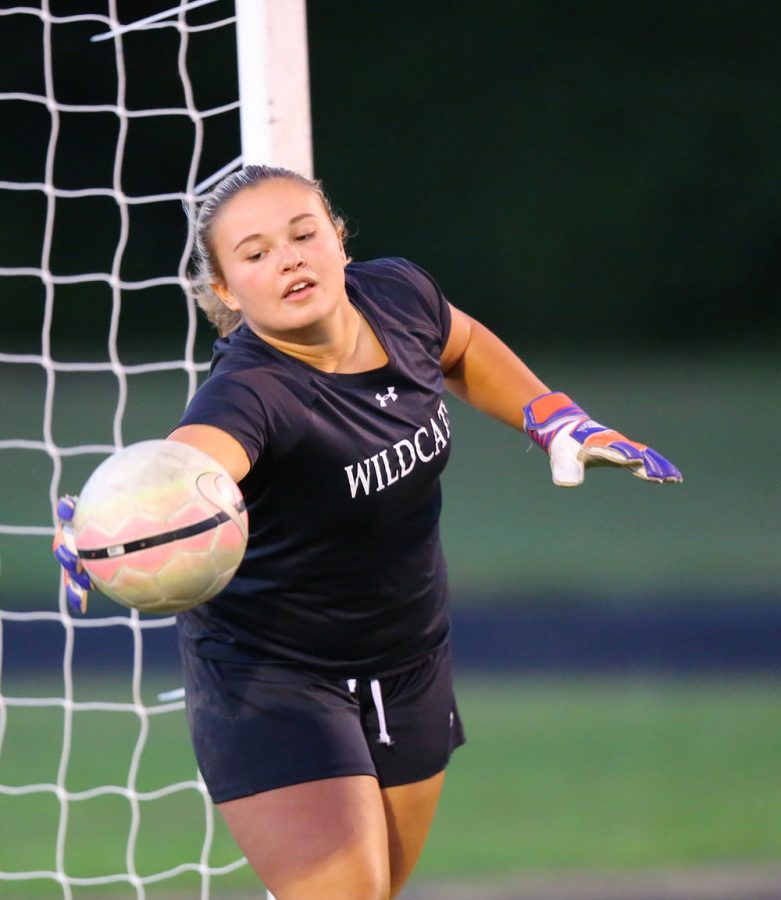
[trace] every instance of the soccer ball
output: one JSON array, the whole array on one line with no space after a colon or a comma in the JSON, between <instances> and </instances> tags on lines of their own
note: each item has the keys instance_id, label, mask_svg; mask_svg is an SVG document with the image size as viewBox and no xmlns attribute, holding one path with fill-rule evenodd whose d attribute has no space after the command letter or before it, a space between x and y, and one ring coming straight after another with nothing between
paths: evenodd
<instances>
[{"instance_id":1,"label":"soccer ball","mask_svg":"<svg viewBox=\"0 0 781 900\"><path fill-rule=\"evenodd\" d=\"M196 606L212 598L229 582L245 553L247 538L247 514L240 490L222 466L204 452L179 441L152 440L133 444L107 458L91 475L78 498L73 519L73 533L80 561L96 587L115 601L143 612L176 613Z\"/></svg>"}]
</instances>

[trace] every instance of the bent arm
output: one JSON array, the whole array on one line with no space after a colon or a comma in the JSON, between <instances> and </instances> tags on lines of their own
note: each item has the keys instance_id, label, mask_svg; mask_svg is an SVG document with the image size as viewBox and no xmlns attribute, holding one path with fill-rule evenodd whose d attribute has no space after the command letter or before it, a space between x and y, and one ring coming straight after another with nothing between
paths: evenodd
<instances>
[{"instance_id":1,"label":"bent arm","mask_svg":"<svg viewBox=\"0 0 781 900\"><path fill-rule=\"evenodd\" d=\"M250 461L244 449L238 441L229 434L221 429L213 426L194 424L179 427L168 436L168 440L175 440L189 444L206 453L222 465L237 484L248 474L250 467Z\"/></svg>"},{"instance_id":2,"label":"bent arm","mask_svg":"<svg viewBox=\"0 0 781 900\"><path fill-rule=\"evenodd\" d=\"M452 321L450 335L441 356L441 363L447 388L478 409L519 430L524 431L549 454L554 484L569 487L582 483L586 466L606 465L628 468L632 475L648 481L660 483L682 481L681 473L673 464L647 445L630 440L620 433L595 422L565 394L551 391L503 342L482 325L451 306Z\"/></svg>"},{"instance_id":3,"label":"bent arm","mask_svg":"<svg viewBox=\"0 0 781 900\"><path fill-rule=\"evenodd\" d=\"M530 370L516 354L487 328L463 312L451 306L451 329L447 343L442 353L441 362L447 388L457 396L483 412L519 430L524 430L523 407L533 399L548 392L549 388Z\"/></svg>"}]
</instances>

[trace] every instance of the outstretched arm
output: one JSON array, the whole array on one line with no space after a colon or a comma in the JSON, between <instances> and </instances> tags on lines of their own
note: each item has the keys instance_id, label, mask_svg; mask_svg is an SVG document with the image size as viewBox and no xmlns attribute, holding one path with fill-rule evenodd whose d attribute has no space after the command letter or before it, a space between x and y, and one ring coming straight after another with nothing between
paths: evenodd
<instances>
[{"instance_id":1,"label":"outstretched arm","mask_svg":"<svg viewBox=\"0 0 781 900\"><path fill-rule=\"evenodd\" d=\"M53 545L54 555L62 567L67 600L73 609L86 613L88 593L92 586L89 576L83 568L79 559L72 527L77 498L68 494L59 499L56 510L57 524ZM168 438L187 443L205 452L222 465L237 483L249 472L250 462L244 449L232 436L218 428L205 425L189 425L178 428Z\"/></svg>"},{"instance_id":2,"label":"outstretched arm","mask_svg":"<svg viewBox=\"0 0 781 900\"><path fill-rule=\"evenodd\" d=\"M478 322L451 306L452 320L451 331L440 360L448 389L473 406L507 424L524 431L549 454L553 481L560 486L576 486L583 482L585 467L605 465L627 467L634 476L657 483L682 481L682 476L675 466L654 450L596 422L565 394L551 391L504 343Z\"/></svg>"},{"instance_id":3,"label":"outstretched arm","mask_svg":"<svg viewBox=\"0 0 781 900\"><path fill-rule=\"evenodd\" d=\"M246 476L250 468L250 461L244 449L236 439L222 429L208 425L195 424L180 426L169 435L168 439L187 443L206 453L221 464L237 483Z\"/></svg>"},{"instance_id":4,"label":"outstretched arm","mask_svg":"<svg viewBox=\"0 0 781 900\"><path fill-rule=\"evenodd\" d=\"M483 412L519 430L524 430L523 407L537 397L548 392L549 388L531 371L515 353L487 328L463 312L451 306L451 331L441 358L441 362L447 388L457 396Z\"/></svg>"}]
</instances>

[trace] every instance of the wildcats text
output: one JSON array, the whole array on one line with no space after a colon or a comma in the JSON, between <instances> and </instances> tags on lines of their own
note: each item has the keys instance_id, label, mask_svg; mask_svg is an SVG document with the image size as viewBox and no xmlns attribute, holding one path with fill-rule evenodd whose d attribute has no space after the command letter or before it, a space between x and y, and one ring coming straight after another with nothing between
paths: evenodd
<instances>
[{"instance_id":1,"label":"wildcats text","mask_svg":"<svg viewBox=\"0 0 781 900\"><path fill-rule=\"evenodd\" d=\"M435 458L448 444L450 437L450 427L448 413L444 402L440 402L437 412L437 419L430 418L428 422L415 430L411 436L400 440L370 457L345 467L351 496L354 500L359 494L368 496L371 492L379 492L392 485L412 472L418 462L425 464Z\"/></svg>"}]
</instances>

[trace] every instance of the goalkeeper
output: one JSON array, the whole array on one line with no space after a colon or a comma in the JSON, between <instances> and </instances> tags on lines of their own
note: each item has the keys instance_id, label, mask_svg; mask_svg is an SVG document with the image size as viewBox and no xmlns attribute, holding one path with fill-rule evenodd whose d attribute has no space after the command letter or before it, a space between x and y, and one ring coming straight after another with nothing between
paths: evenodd
<instances>
[{"instance_id":1,"label":"goalkeeper","mask_svg":"<svg viewBox=\"0 0 781 900\"><path fill-rule=\"evenodd\" d=\"M200 304L219 331L210 373L170 438L192 444L217 459L241 486L248 507L250 536L245 557L232 582L211 601L177 616L188 716L197 761L213 798L245 856L278 900L384 900L398 894L420 855L436 808L449 756L465 739L454 696L450 662L447 581L438 528L441 474L450 452L451 432L443 388L530 437L548 453L555 484L575 487L590 465L611 465L655 483L681 481L678 470L654 450L592 420L571 398L543 384L512 351L482 325L449 304L431 277L407 260L393 258L354 264L345 254L343 225L317 183L285 170L251 166L225 179L202 206L197 223L196 287ZM57 554L68 570L68 591L77 601L90 584L62 545Z\"/></svg>"}]
</instances>

